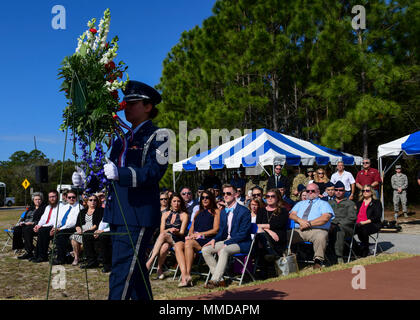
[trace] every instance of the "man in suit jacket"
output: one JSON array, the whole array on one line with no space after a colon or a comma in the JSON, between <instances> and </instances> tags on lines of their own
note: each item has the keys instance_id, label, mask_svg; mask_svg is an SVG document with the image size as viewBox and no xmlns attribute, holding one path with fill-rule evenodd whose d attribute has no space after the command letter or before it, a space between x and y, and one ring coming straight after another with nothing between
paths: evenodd
<instances>
[{"instance_id":1,"label":"man in suit jacket","mask_svg":"<svg viewBox=\"0 0 420 320\"><path fill-rule=\"evenodd\" d=\"M219 232L211 241L204 245L202 251L203 257L210 269L212 277L205 288L225 287L226 285L223 276L228 262L229 256L239 253L248 253L251 243L251 216L250 212L246 207L242 206L236 202L236 198L237 188L231 185L223 185L223 193L224 199L227 206L221 211ZM214 256L217 252L219 257L217 261Z\"/></svg>"},{"instance_id":2,"label":"man in suit jacket","mask_svg":"<svg viewBox=\"0 0 420 320\"><path fill-rule=\"evenodd\" d=\"M282 166L281 164L277 163L275 163L274 168L274 173L273 175L269 177L267 184L267 191L274 188L280 188L282 184L285 189L285 194L286 194L288 198L290 194L290 184L286 176L285 176L281 174Z\"/></svg>"}]
</instances>

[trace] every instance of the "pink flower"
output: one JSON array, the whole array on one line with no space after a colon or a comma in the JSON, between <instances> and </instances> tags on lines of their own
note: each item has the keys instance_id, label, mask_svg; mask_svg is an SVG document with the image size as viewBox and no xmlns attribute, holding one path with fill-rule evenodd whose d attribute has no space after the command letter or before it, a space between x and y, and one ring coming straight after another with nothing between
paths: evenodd
<instances>
[{"instance_id":1,"label":"pink flower","mask_svg":"<svg viewBox=\"0 0 420 320\"><path fill-rule=\"evenodd\" d=\"M98 33L96 32L98 31L94 28L90 28L90 30L89 31L94 34Z\"/></svg>"}]
</instances>

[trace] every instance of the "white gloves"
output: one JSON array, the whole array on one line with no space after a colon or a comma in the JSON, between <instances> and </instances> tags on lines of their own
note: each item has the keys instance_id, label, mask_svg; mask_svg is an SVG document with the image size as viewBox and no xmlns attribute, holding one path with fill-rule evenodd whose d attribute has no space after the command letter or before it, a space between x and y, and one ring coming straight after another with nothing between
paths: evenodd
<instances>
[{"instance_id":1,"label":"white gloves","mask_svg":"<svg viewBox=\"0 0 420 320\"><path fill-rule=\"evenodd\" d=\"M79 187L83 187L85 183L86 179L86 175L82 169L77 166L76 165L76 170L72 175L72 182L74 186Z\"/></svg>"},{"instance_id":2,"label":"white gloves","mask_svg":"<svg viewBox=\"0 0 420 320\"><path fill-rule=\"evenodd\" d=\"M108 180L119 180L118 170L115 164L107 158L105 158L107 164L104 165L104 173Z\"/></svg>"}]
</instances>

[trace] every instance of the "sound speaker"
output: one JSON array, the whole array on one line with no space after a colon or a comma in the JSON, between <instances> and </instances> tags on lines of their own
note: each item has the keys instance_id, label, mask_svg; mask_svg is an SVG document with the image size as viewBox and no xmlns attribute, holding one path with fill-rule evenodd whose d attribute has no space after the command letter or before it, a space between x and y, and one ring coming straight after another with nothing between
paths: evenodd
<instances>
[{"instance_id":1,"label":"sound speaker","mask_svg":"<svg viewBox=\"0 0 420 320\"><path fill-rule=\"evenodd\" d=\"M48 166L39 166L35 167L36 171L36 183L48 183Z\"/></svg>"}]
</instances>

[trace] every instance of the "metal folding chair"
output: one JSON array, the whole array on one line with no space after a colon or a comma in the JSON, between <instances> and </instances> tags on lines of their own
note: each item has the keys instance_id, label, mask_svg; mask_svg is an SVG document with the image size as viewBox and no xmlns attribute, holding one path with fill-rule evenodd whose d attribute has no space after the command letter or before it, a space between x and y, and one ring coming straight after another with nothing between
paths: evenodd
<instances>
[{"instance_id":1,"label":"metal folding chair","mask_svg":"<svg viewBox=\"0 0 420 320\"><path fill-rule=\"evenodd\" d=\"M7 235L7 239L2 249L2 253L4 251L6 247L10 245L11 246L10 242L13 241L13 227L6 229L4 229L4 233L5 231ZM19 221L25 217L27 210L25 210L21 215L18 221L15 225L16 226L19 222ZM16 249L15 251L17 251Z\"/></svg>"},{"instance_id":2,"label":"metal folding chair","mask_svg":"<svg viewBox=\"0 0 420 320\"><path fill-rule=\"evenodd\" d=\"M369 235L369 239L372 239L374 242L374 249L373 254L375 258L376 256L378 247L380 248L381 252L385 252L384 251L378 242L379 238L379 230L376 234L376 235L373 234ZM354 256L357 257L352 248L353 248L353 242L356 240L354 239L355 233L355 229L356 225L355 223L353 230L353 234L351 240L348 259L347 262L349 262L351 258L351 256L352 252ZM369 246L370 248L370 245Z\"/></svg>"}]
</instances>

